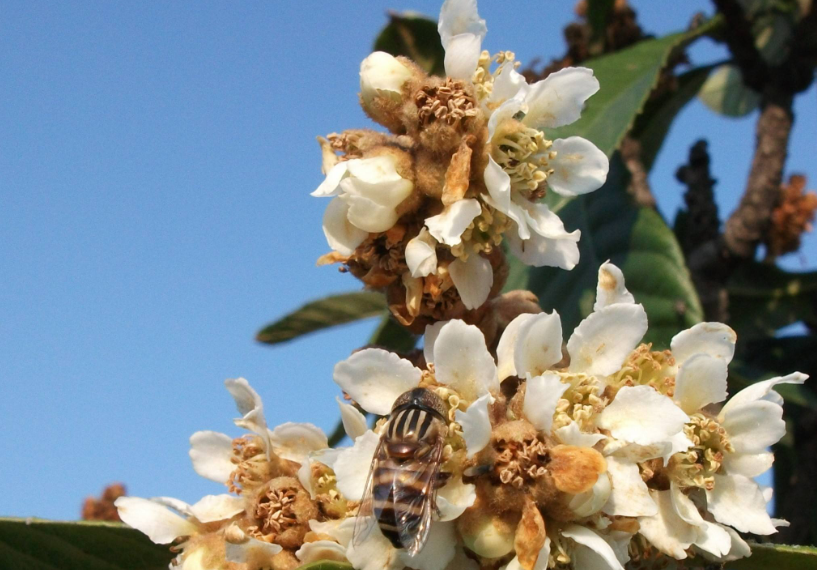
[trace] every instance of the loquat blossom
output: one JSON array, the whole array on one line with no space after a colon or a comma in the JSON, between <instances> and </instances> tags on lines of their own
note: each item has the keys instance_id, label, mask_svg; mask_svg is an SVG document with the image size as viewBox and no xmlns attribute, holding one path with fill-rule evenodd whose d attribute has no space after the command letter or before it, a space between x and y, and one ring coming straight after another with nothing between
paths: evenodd
<instances>
[{"instance_id":1,"label":"loquat blossom","mask_svg":"<svg viewBox=\"0 0 817 570\"><path fill-rule=\"evenodd\" d=\"M586 100L600 88L590 69L570 67L530 86L517 71L513 53L503 52L492 58L481 46L488 30L474 0L445 0L440 13L438 30L445 53L446 78L429 76L409 59L375 51L361 63L359 101L369 116L391 132L387 134L364 129L349 130L320 139L326 178L312 195L332 198L325 212L323 229L332 252L320 258L319 263L340 263L368 287L386 291L392 313L403 324L418 333L434 322L456 319L479 322L488 300L499 294L508 270L499 244L506 239L509 250L526 264L571 269L578 263L580 231L567 231L559 217L540 201L550 189L569 198L595 190L605 182L609 165L605 154L581 137L547 140L545 130L577 121Z\"/></svg>"}]
</instances>

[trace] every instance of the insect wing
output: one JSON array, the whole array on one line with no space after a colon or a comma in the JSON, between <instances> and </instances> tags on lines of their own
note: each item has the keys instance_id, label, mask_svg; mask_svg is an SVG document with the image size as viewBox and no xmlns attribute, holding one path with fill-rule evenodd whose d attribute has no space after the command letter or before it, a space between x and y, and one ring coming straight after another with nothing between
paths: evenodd
<instances>
[{"instance_id":1,"label":"insect wing","mask_svg":"<svg viewBox=\"0 0 817 570\"><path fill-rule=\"evenodd\" d=\"M359 546L369 535L377 524L377 520L373 512L373 497L372 490L374 473L383 448L383 440L381 439L376 448L364 488L361 501L362 501L355 519L352 542L354 546Z\"/></svg>"},{"instance_id":2,"label":"insect wing","mask_svg":"<svg viewBox=\"0 0 817 570\"><path fill-rule=\"evenodd\" d=\"M431 524L432 512L435 506L435 498L436 492L435 483L440 470L444 438L440 436L436 440L431 450L426 458L410 461L406 466L403 477L396 477L394 484L394 499L395 507L400 510L395 517L397 529L401 544L412 557L419 552L427 540ZM412 476L405 476L412 472Z\"/></svg>"}]
</instances>

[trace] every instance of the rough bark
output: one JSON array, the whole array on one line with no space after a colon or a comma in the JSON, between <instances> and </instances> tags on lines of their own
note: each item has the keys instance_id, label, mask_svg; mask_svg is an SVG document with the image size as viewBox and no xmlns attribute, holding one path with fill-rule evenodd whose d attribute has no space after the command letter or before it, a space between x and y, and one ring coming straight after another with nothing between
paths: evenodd
<instances>
[{"instance_id":1,"label":"rough bark","mask_svg":"<svg viewBox=\"0 0 817 570\"><path fill-rule=\"evenodd\" d=\"M757 247L764 239L771 222L771 214L779 199L790 134L793 122L792 94L781 93L773 86L769 86L764 93L761 111L756 128L756 146L747 184L744 194L739 205L726 222L725 235L725 242L730 252L740 258L754 258Z\"/></svg>"}]
</instances>

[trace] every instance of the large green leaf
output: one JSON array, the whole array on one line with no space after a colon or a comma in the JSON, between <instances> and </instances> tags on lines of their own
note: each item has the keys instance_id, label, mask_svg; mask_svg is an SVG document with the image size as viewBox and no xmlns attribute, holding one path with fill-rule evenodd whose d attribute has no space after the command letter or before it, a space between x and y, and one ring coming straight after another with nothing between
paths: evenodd
<instances>
[{"instance_id":1,"label":"large green leaf","mask_svg":"<svg viewBox=\"0 0 817 570\"><path fill-rule=\"evenodd\" d=\"M370 317L378 316L387 311L387 305L384 296L380 293L363 291L330 296L309 303L264 328L257 334L256 339L260 342L270 344L282 343L312 332Z\"/></svg>"},{"instance_id":2,"label":"large green leaf","mask_svg":"<svg viewBox=\"0 0 817 570\"><path fill-rule=\"evenodd\" d=\"M444 66L444 59L445 53L437 29L437 22L426 17L410 12L400 14L394 13L390 14L390 23L381 31L376 40L374 46L374 51L383 51L396 56L406 56L418 64L429 73L440 76L445 75Z\"/></svg>"},{"instance_id":3,"label":"large green leaf","mask_svg":"<svg viewBox=\"0 0 817 570\"><path fill-rule=\"evenodd\" d=\"M582 230L580 245L581 262L570 272L555 268L530 268L529 289L539 296L541 306L548 311L556 308L561 316L565 335L569 334L581 320L591 312L594 301L598 267L608 259L624 271L627 287L645 308L649 319L649 330L644 342L653 342L658 347L667 347L672 335L702 320L702 310L675 236L658 213L651 209L637 206L626 191L629 175L617 152L611 161L611 167L606 184L600 190L571 201L559 214L567 227Z\"/></svg>"},{"instance_id":4,"label":"large green leaf","mask_svg":"<svg viewBox=\"0 0 817 570\"><path fill-rule=\"evenodd\" d=\"M788 570L817 570L817 548L810 546L797 546L770 544L761 544L751 543L752 556L742 559L726 564L726 570L760 570L765 569Z\"/></svg>"},{"instance_id":5,"label":"large green leaf","mask_svg":"<svg viewBox=\"0 0 817 570\"><path fill-rule=\"evenodd\" d=\"M817 272L800 273L788 272L769 264L751 262L743 265L734 272L727 286L729 297L729 323L736 331L742 340L771 337L780 328L802 320L815 321L815 306L817 302Z\"/></svg>"},{"instance_id":6,"label":"large green leaf","mask_svg":"<svg viewBox=\"0 0 817 570\"><path fill-rule=\"evenodd\" d=\"M694 31L678 33L655 39L642 41L629 48L586 61L583 65L592 69L600 84L600 90L589 99L580 119L567 126L547 131L548 138L553 139L576 135L588 139L609 156L615 151L623 138L634 126L636 118L642 111L659 79L659 75L675 51L681 49L694 40L709 32L720 23L720 19L714 18ZM557 210L571 199L561 198L552 204Z\"/></svg>"},{"instance_id":7,"label":"large green leaf","mask_svg":"<svg viewBox=\"0 0 817 570\"><path fill-rule=\"evenodd\" d=\"M677 88L666 93L661 96L651 98L637 119L630 134L640 142L641 150L641 162L646 171L650 171L676 116L696 95L714 66L704 66L687 71L677 77Z\"/></svg>"},{"instance_id":8,"label":"large green leaf","mask_svg":"<svg viewBox=\"0 0 817 570\"><path fill-rule=\"evenodd\" d=\"M0 523L0 568L12 570L166 570L173 556L167 545L155 545L142 533L117 523L81 522L56 522L33 519L1 518Z\"/></svg>"}]
</instances>

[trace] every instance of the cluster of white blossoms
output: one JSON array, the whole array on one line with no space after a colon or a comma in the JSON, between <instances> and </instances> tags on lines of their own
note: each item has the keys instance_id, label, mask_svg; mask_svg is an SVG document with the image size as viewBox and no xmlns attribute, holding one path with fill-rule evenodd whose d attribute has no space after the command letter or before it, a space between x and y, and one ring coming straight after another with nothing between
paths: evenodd
<instances>
[{"instance_id":1,"label":"cluster of white blossoms","mask_svg":"<svg viewBox=\"0 0 817 570\"><path fill-rule=\"evenodd\" d=\"M371 118L389 129L390 134L361 129L321 138L325 179L312 195L331 198L322 225L331 250L319 263L339 262L372 289L386 290L394 317L417 332L433 322L458 318L476 322L467 316L500 291L507 271L499 244L505 240L510 251L527 265L572 269L579 261L579 230L568 232L559 217L540 201L548 189L570 197L594 191L604 184L609 166L606 155L582 137L548 140L546 130L576 122L586 101L600 86L589 68L567 68L529 86L517 70L513 53L504 51L492 57L480 48L487 29L477 12L476 0L445 0L437 26L445 51L446 78L429 76L412 61L378 51L361 62L361 104Z\"/></svg>"},{"instance_id":2,"label":"cluster of white blossoms","mask_svg":"<svg viewBox=\"0 0 817 570\"><path fill-rule=\"evenodd\" d=\"M625 287L622 271L608 262L600 268L595 308L564 343L558 313L521 314L504 330L493 357L480 330L457 319L427 327L423 349L410 360L378 348L362 349L335 367L334 378L346 397L338 403L351 447L328 449L326 436L314 425L288 423L268 429L260 399L243 378L226 382L242 416L234 422L250 433L237 438L209 431L192 435L190 456L199 475L227 484L230 494L209 496L191 506L174 499L119 498L116 503L122 519L158 543L174 543L178 556L171 567L186 570L288 570L319 560L346 561L358 570L475 570L479 568L617 570L697 557L723 562L751 554L740 532L767 536L786 523L766 514L771 492L752 480L771 466L774 457L766 450L785 434L781 398L773 389L778 383L802 384L807 376L797 373L752 384L720 406L727 396L727 366L733 355L736 338L729 326L703 322L674 336L670 350L655 351L640 342L647 330L647 314ZM362 412L385 417L399 395L419 386L439 395L448 415L431 535L416 556L394 547L376 527L361 541L351 540L374 455L387 424L383 417L370 429Z\"/></svg>"}]
</instances>

